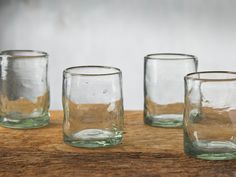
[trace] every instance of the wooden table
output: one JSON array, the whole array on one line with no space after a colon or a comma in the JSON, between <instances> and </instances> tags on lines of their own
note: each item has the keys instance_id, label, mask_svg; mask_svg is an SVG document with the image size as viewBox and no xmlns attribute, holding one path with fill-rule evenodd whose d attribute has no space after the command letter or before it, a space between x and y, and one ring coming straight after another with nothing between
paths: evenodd
<instances>
[{"instance_id":1,"label":"wooden table","mask_svg":"<svg viewBox=\"0 0 236 177\"><path fill-rule=\"evenodd\" d=\"M143 116L141 111L126 111L125 122L125 134L123 143L115 147L109 148L90 149L76 148L67 145L63 143L61 126L63 117L62 111L51 111L51 124L45 128L30 130L17 130L5 128L0 128L0 176L31 176L29 177L38 176L87 176L91 177L104 176L142 176L146 177L151 176L208 176L236 176L236 161L209 161L194 159L183 154L183 142L182 129L162 128L151 127L143 124Z\"/></svg>"}]
</instances>

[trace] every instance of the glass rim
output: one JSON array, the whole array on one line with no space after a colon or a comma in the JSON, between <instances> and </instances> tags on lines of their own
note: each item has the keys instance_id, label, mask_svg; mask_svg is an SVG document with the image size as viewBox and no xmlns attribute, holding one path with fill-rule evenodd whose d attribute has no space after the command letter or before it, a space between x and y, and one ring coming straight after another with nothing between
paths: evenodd
<instances>
[{"instance_id":1,"label":"glass rim","mask_svg":"<svg viewBox=\"0 0 236 177\"><path fill-rule=\"evenodd\" d=\"M190 80L203 81L210 81L214 82L221 81L236 81L236 73L236 72L232 71L202 71L198 72L193 72L188 74L183 78L186 79ZM235 75L235 76L234 76L230 78L217 78L215 79L209 78L203 77L205 78L198 78L193 76L200 75L202 74L222 74L231 75Z\"/></svg>"},{"instance_id":2,"label":"glass rim","mask_svg":"<svg viewBox=\"0 0 236 177\"><path fill-rule=\"evenodd\" d=\"M82 65L80 66L75 66L66 68L63 72L63 74L69 74L73 76L104 76L113 75L120 74L122 73L120 69L115 67L108 66L94 65ZM110 69L114 70L114 72L100 73L77 73L72 71L75 69L81 69L84 68L93 68L106 69Z\"/></svg>"},{"instance_id":3,"label":"glass rim","mask_svg":"<svg viewBox=\"0 0 236 177\"><path fill-rule=\"evenodd\" d=\"M195 55L180 53L152 53L154 54L149 54L144 57L145 59L158 60L187 60L191 59L197 61L197 57ZM168 56L170 57L167 57Z\"/></svg>"},{"instance_id":4,"label":"glass rim","mask_svg":"<svg viewBox=\"0 0 236 177\"><path fill-rule=\"evenodd\" d=\"M42 51L34 50L5 50L0 52L0 57L1 55L6 56L10 58L33 58L48 57L48 53ZM18 53L25 53L23 52L28 53L30 54L28 55L25 54L21 55L17 54ZM13 53L17 53L15 54Z\"/></svg>"}]
</instances>

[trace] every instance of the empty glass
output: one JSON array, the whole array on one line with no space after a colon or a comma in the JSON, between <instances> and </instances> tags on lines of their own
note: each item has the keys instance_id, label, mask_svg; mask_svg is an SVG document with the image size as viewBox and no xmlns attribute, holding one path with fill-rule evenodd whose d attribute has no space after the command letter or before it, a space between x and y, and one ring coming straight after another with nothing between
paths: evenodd
<instances>
[{"instance_id":1,"label":"empty glass","mask_svg":"<svg viewBox=\"0 0 236 177\"><path fill-rule=\"evenodd\" d=\"M185 102L184 125L184 150L186 154L198 158L212 160L217 160L236 159L236 72L214 71L209 72L200 72L189 74L185 77Z\"/></svg>"},{"instance_id":2,"label":"empty glass","mask_svg":"<svg viewBox=\"0 0 236 177\"><path fill-rule=\"evenodd\" d=\"M49 88L47 76L48 64L48 57L47 53L38 51L24 50L9 50L1 52L0 59L0 125L11 128L17 128L21 129L34 128L45 126L49 123L49 115L48 111L49 107Z\"/></svg>"},{"instance_id":3,"label":"empty glass","mask_svg":"<svg viewBox=\"0 0 236 177\"><path fill-rule=\"evenodd\" d=\"M153 126L168 127L178 127L182 126L184 103L184 76L191 72L196 72L197 68L197 60L195 56L191 55L184 54L166 53L161 53L157 54L151 54L146 56L144 62L144 122L149 125Z\"/></svg>"},{"instance_id":4,"label":"empty glass","mask_svg":"<svg viewBox=\"0 0 236 177\"><path fill-rule=\"evenodd\" d=\"M96 147L101 147L112 146L120 143L123 136L123 109L122 86L122 74L120 70L112 67L98 66L79 66L66 69L64 72L63 87L63 97L64 119L63 126L64 140L67 144L78 147L87 147L91 148Z\"/></svg>"}]
</instances>

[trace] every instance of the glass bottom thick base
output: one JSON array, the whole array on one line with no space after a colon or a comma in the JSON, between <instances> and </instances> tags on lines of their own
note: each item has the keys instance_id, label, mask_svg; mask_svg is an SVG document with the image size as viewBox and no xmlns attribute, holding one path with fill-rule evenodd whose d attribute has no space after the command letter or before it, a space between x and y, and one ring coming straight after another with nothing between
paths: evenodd
<instances>
[{"instance_id":1,"label":"glass bottom thick base","mask_svg":"<svg viewBox=\"0 0 236 177\"><path fill-rule=\"evenodd\" d=\"M144 119L144 123L151 126L164 127L182 127L183 123L183 115L181 114L164 114L160 115L146 116L143 117L145 117Z\"/></svg>"},{"instance_id":2,"label":"glass bottom thick base","mask_svg":"<svg viewBox=\"0 0 236 177\"><path fill-rule=\"evenodd\" d=\"M69 145L76 147L94 148L101 147L107 147L117 145L121 143L123 135L122 136L122 132L113 132L105 130L97 129L87 129L77 132L74 133L69 136L68 136L64 134L64 142Z\"/></svg>"},{"instance_id":3,"label":"glass bottom thick base","mask_svg":"<svg viewBox=\"0 0 236 177\"><path fill-rule=\"evenodd\" d=\"M230 141L200 141L190 142L190 141L187 136L184 139L184 150L187 155L197 158L207 160L229 160L236 159L236 143L234 143Z\"/></svg>"},{"instance_id":4,"label":"glass bottom thick base","mask_svg":"<svg viewBox=\"0 0 236 177\"><path fill-rule=\"evenodd\" d=\"M0 125L4 127L18 129L27 129L38 128L43 127L49 124L50 120L50 119L49 115L45 115L47 116L33 118L17 119L10 118L4 117L0 117Z\"/></svg>"}]
</instances>

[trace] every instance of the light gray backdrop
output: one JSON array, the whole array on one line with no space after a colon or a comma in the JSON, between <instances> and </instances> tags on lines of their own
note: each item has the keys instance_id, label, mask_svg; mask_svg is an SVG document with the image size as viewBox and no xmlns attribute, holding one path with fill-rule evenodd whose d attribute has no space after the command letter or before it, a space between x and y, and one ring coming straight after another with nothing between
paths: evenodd
<instances>
[{"instance_id":1,"label":"light gray backdrop","mask_svg":"<svg viewBox=\"0 0 236 177\"><path fill-rule=\"evenodd\" d=\"M176 52L193 54L198 56L199 60L199 70L231 70L236 71L236 0L0 0L0 50L11 49L31 49L47 51L50 55L50 71L49 71L51 90L51 109L62 109L61 100L62 70L67 67L77 65L86 65L90 64L115 66L121 68L123 72L123 85L125 105L126 109L143 109L143 56L150 53L161 52Z\"/></svg>"}]
</instances>

